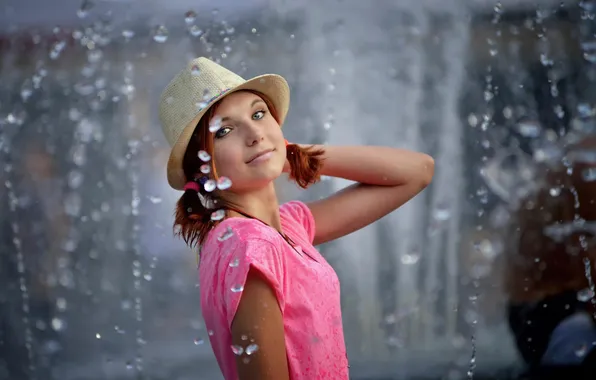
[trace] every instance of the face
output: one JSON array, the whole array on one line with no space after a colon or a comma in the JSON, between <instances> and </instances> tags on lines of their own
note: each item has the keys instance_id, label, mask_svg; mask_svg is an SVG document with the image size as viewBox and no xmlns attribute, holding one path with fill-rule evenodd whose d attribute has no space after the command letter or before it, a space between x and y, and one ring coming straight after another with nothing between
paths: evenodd
<instances>
[{"instance_id":1,"label":"face","mask_svg":"<svg viewBox=\"0 0 596 380\"><path fill-rule=\"evenodd\" d=\"M279 125L272 115L265 102L257 95L243 90L226 96L219 105L209 124L211 126L222 125L214 134L214 161L218 176L225 176L231 179L232 183L231 191L237 193L254 190L267 186L282 173L283 168L286 158L286 150L283 136Z\"/></svg>"}]
</instances>

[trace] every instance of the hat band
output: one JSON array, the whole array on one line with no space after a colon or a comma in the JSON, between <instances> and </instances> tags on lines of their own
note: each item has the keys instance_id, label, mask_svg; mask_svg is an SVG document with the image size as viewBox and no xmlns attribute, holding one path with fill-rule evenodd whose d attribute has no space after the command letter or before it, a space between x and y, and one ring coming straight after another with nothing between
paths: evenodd
<instances>
[{"instance_id":1,"label":"hat band","mask_svg":"<svg viewBox=\"0 0 596 380\"><path fill-rule=\"evenodd\" d=\"M206 107L212 102L216 99L220 97L232 89L233 88L226 88L218 94L203 102L201 102L202 107L200 107L199 111L201 111Z\"/></svg>"}]
</instances>

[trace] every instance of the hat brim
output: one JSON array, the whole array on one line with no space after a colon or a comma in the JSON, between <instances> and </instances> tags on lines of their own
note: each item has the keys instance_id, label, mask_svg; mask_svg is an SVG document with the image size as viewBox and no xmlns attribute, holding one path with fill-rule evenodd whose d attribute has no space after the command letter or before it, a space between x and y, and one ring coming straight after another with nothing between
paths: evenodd
<instances>
[{"instance_id":1,"label":"hat brim","mask_svg":"<svg viewBox=\"0 0 596 380\"><path fill-rule=\"evenodd\" d=\"M181 134L173 146L168 160L167 169L167 177L169 185L176 190L182 190L187 181L182 165L185 153L189 142L199 121L210 108L214 104L230 94L239 91L246 90L250 90L258 92L264 95L272 104L275 109L279 119L278 121L281 128L286 117L289 108L290 92L287 81L281 76L273 74L265 74L248 80L240 85L230 89L219 96L212 99L204 108L199 111L190 123L186 125Z\"/></svg>"}]
</instances>

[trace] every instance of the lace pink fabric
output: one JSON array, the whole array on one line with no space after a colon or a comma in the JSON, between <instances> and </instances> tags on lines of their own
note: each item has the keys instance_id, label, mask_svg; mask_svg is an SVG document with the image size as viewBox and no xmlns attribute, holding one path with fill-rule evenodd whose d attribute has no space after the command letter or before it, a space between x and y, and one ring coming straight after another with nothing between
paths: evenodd
<instances>
[{"instance_id":1,"label":"lace pink fabric","mask_svg":"<svg viewBox=\"0 0 596 380\"><path fill-rule=\"evenodd\" d=\"M245 218L229 218L218 225L209 235L201 251L199 274L202 313L209 333L209 339L216 358L226 380L237 380L235 354L231 347L231 325L239 303L248 272L251 267L259 271L274 289L283 315L287 356L292 380L337 379L349 379L348 366L342 324L339 280L334 270L312 245L315 232L314 220L308 206L301 202L294 201L283 204L280 209L283 232L298 245L296 250L308 253L313 258L299 254L272 228L256 220Z\"/></svg>"}]
</instances>

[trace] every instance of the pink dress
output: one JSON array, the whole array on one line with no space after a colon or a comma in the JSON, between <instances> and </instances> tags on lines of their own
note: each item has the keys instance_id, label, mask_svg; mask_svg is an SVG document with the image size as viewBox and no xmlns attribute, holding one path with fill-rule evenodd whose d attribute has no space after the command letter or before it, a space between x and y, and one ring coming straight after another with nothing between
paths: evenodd
<instances>
[{"instance_id":1,"label":"pink dress","mask_svg":"<svg viewBox=\"0 0 596 380\"><path fill-rule=\"evenodd\" d=\"M226 380L234 380L238 378L234 353L232 349L231 325L242 294L242 289L250 267L258 271L267 279L277 295L283 317L286 347L291 380L340 379L349 379L348 364L343 333L340 300L340 284L335 271L312 245L315 232L314 219L307 205L296 200L279 206L283 231L297 245L297 249L308 254L299 255L281 236L276 230L256 220L245 218L229 218L220 223L208 236L201 250L199 277L202 313L215 356Z\"/></svg>"}]
</instances>

